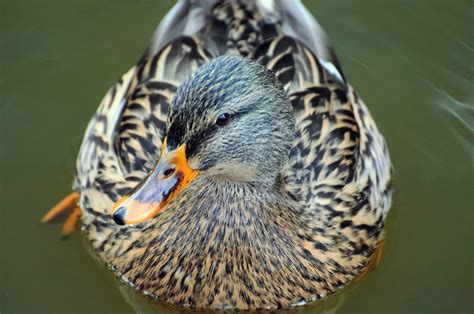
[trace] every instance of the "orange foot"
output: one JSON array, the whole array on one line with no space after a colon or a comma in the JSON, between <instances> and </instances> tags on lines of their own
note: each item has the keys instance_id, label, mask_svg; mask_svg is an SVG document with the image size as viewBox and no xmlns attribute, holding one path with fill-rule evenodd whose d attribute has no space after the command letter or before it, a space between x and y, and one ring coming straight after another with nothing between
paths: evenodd
<instances>
[{"instance_id":1,"label":"orange foot","mask_svg":"<svg viewBox=\"0 0 474 314\"><path fill-rule=\"evenodd\" d=\"M375 270L380 262L382 257L382 254L385 243L385 239L381 239L377 244L372 261L370 264L370 270Z\"/></svg>"},{"instance_id":2,"label":"orange foot","mask_svg":"<svg viewBox=\"0 0 474 314\"><path fill-rule=\"evenodd\" d=\"M77 204L79 200L79 195L77 192L73 192L67 196L63 199L43 216L41 220L42 223L47 223L52 221L62 215L67 214L67 217L64 223L62 229L62 233L64 237L68 236L75 230L81 214L81 209ZM68 211L72 208L72 211Z\"/></svg>"},{"instance_id":3,"label":"orange foot","mask_svg":"<svg viewBox=\"0 0 474 314\"><path fill-rule=\"evenodd\" d=\"M358 276L355 281L358 281L364 277L369 273L369 271L375 270L380 262L382 255L383 249L385 242L384 238L378 242L374 252L371 258L371 259L365 268Z\"/></svg>"}]
</instances>

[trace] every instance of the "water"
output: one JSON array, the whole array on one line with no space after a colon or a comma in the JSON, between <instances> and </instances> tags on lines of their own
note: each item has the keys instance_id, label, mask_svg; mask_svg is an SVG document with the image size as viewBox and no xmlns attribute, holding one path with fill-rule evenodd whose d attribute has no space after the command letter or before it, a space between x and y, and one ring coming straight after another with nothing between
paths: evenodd
<instances>
[{"instance_id":1,"label":"water","mask_svg":"<svg viewBox=\"0 0 474 314\"><path fill-rule=\"evenodd\" d=\"M301 312L314 313L326 310L348 313L410 312L415 313L449 312L472 313L474 308L472 230L473 144L474 97L473 74L473 26L474 6L472 1L344 0L308 1L308 5L329 34L340 57L345 73L369 106L388 143L396 171L394 205L389 219L385 252L380 266L359 284L319 305L303 308ZM79 233L64 241L60 239L59 226L40 226L39 219L46 210L69 191L77 152L87 121L110 85L138 59L159 20L174 1L92 1L17 0L0 2L0 196L2 207L0 213L0 313L132 313L134 307L145 312L158 309L116 282L113 275L90 256Z\"/></svg>"}]
</instances>

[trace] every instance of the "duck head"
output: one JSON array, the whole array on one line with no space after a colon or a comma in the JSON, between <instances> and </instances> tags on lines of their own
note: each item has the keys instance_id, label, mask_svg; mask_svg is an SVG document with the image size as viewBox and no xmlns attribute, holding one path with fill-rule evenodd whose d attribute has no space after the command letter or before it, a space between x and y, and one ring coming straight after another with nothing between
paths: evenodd
<instances>
[{"instance_id":1,"label":"duck head","mask_svg":"<svg viewBox=\"0 0 474 314\"><path fill-rule=\"evenodd\" d=\"M133 224L145 221L151 218L175 198L192 185L196 177L207 177L215 180L240 182L244 184L254 184L270 189L274 187L277 177L286 163L294 136L294 118L291 105L285 91L273 73L254 61L236 56L222 56L211 61L197 69L177 90L170 107L167 132L163 143L160 157L150 174L127 195L119 200L112 208L112 214L115 222L119 224Z\"/></svg>"}]
</instances>

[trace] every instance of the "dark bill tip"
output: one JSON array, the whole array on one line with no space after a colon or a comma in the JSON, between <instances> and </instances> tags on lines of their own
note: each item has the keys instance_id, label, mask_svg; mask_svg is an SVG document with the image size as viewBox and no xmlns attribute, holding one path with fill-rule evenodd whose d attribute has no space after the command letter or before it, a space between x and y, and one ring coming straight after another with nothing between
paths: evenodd
<instances>
[{"instance_id":1,"label":"dark bill tip","mask_svg":"<svg viewBox=\"0 0 474 314\"><path fill-rule=\"evenodd\" d=\"M121 225L125 225L125 219L124 221L126 210L126 208L124 207L119 207L113 214L113 219L116 224Z\"/></svg>"}]
</instances>

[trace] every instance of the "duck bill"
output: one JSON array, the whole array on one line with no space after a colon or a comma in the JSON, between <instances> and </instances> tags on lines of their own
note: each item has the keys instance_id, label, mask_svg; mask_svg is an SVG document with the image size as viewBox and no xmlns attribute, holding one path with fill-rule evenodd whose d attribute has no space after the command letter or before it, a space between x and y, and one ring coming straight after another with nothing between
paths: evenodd
<instances>
[{"instance_id":1,"label":"duck bill","mask_svg":"<svg viewBox=\"0 0 474 314\"><path fill-rule=\"evenodd\" d=\"M185 144L172 151L166 151L166 139L163 144L161 156L156 166L144 181L136 187L128 194L115 203L112 209L112 215L115 222L120 225L140 223L150 219L156 215L162 208L174 198L199 174L188 165L186 157Z\"/></svg>"}]
</instances>

